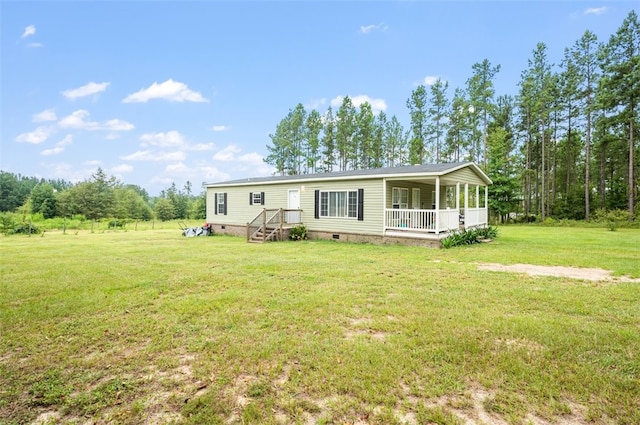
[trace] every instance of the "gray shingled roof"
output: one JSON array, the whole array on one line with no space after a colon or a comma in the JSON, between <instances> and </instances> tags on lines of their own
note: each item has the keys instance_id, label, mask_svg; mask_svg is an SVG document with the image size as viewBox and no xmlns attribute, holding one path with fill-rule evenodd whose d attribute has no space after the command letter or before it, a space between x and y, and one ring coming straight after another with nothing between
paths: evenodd
<instances>
[{"instance_id":1,"label":"gray shingled roof","mask_svg":"<svg viewBox=\"0 0 640 425\"><path fill-rule=\"evenodd\" d=\"M477 166L471 162L457 162L459 163L430 164L371 169L353 170L324 173L278 176L258 177L241 179L212 183L205 183L204 186L220 186L284 182L300 180L317 180L338 179L351 177L372 176L389 176L406 174L410 175L421 173L435 176L444 174L467 165Z\"/></svg>"}]
</instances>

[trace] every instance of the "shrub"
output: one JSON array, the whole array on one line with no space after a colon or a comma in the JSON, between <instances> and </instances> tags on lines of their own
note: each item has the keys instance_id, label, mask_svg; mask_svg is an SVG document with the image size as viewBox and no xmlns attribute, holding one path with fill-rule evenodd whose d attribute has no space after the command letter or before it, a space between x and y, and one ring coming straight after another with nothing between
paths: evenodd
<instances>
[{"instance_id":1,"label":"shrub","mask_svg":"<svg viewBox=\"0 0 640 425\"><path fill-rule=\"evenodd\" d=\"M27 223L22 223L14 227L13 232L13 233L18 234L39 234L40 232L39 228L33 224Z\"/></svg>"},{"instance_id":2,"label":"shrub","mask_svg":"<svg viewBox=\"0 0 640 425\"><path fill-rule=\"evenodd\" d=\"M498 234L496 228L490 226L483 228L474 228L464 229L461 231L456 231L442 240L441 243L442 247L447 249L456 246L472 244L480 242L482 240L495 238Z\"/></svg>"},{"instance_id":3,"label":"shrub","mask_svg":"<svg viewBox=\"0 0 640 425\"><path fill-rule=\"evenodd\" d=\"M306 226L302 225L297 225L291 229L289 237L290 240L305 240L308 238Z\"/></svg>"}]
</instances>

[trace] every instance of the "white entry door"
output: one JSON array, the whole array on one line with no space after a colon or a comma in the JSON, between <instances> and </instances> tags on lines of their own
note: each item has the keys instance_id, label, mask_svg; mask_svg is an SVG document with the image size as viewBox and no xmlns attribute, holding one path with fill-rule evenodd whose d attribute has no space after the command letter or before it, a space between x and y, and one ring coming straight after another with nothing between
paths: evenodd
<instances>
[{"instance_id":1,"label":"white entry door","mask_svg":"<svg viewBox=\"0 0 640 425\"><path fill-rule=\"evenodd\" d=\"M300 191L297 189L288 189L288 209L300 209ZM297 212L287 212L287 216L286 219L288 223L297 223L301 222L300 212L296 211Z\"/></svg>"},{"instance_id":2,"label":"white entry door","mask_svg":"<svg viewBox=\"0 0 640 425\"><path fill-rule=\"evenodd\" d=\"M412 208L415 209L419 209L421 208L420 195L420 189L418 188L412 188Z\"/></svg>"}]
</instances>

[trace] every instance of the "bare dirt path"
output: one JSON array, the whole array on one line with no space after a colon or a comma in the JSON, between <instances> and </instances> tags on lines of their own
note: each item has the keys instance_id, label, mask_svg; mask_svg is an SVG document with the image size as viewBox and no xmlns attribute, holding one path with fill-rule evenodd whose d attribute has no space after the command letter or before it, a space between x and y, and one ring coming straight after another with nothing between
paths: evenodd
<instances>
[{"instance_id":1,"label":"bare dirt path","mask_svg":"<svg viewBox=\"0 0 640 425\"><path fill-rule=\"evenodd\" d=\"M506 265L494 263L483 263L478 265L478 270L506 272L526 274L533 276L544 276L563 277L582 280L597 281L626 282L640 282L640 279L634 279L624 276L613 276L611 271L598 268L583 268L559 266L543 266L527 264L520 264Z\"/></svg>"}]
</instances>

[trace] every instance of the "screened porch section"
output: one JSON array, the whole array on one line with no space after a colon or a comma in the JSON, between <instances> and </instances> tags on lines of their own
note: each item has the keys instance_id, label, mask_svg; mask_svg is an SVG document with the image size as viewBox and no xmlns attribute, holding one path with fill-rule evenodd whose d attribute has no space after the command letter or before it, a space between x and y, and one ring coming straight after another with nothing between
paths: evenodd
<instances>
[{"instance_id":1,"label":"screened porch section","mask_svg":"<svg viewBox=\"0 0 640 425\"><path fill-rule=\"evenodd\" d=\"M434 182L388 181L386 193L388 194L384 216L385 233L389 234L399 232L407 236L411 234L420 235L432 234L437 235L464 228L483 226L488 223L488 187L467 183L443 184L437 177Z\"/></svg>"}]
</instances>

